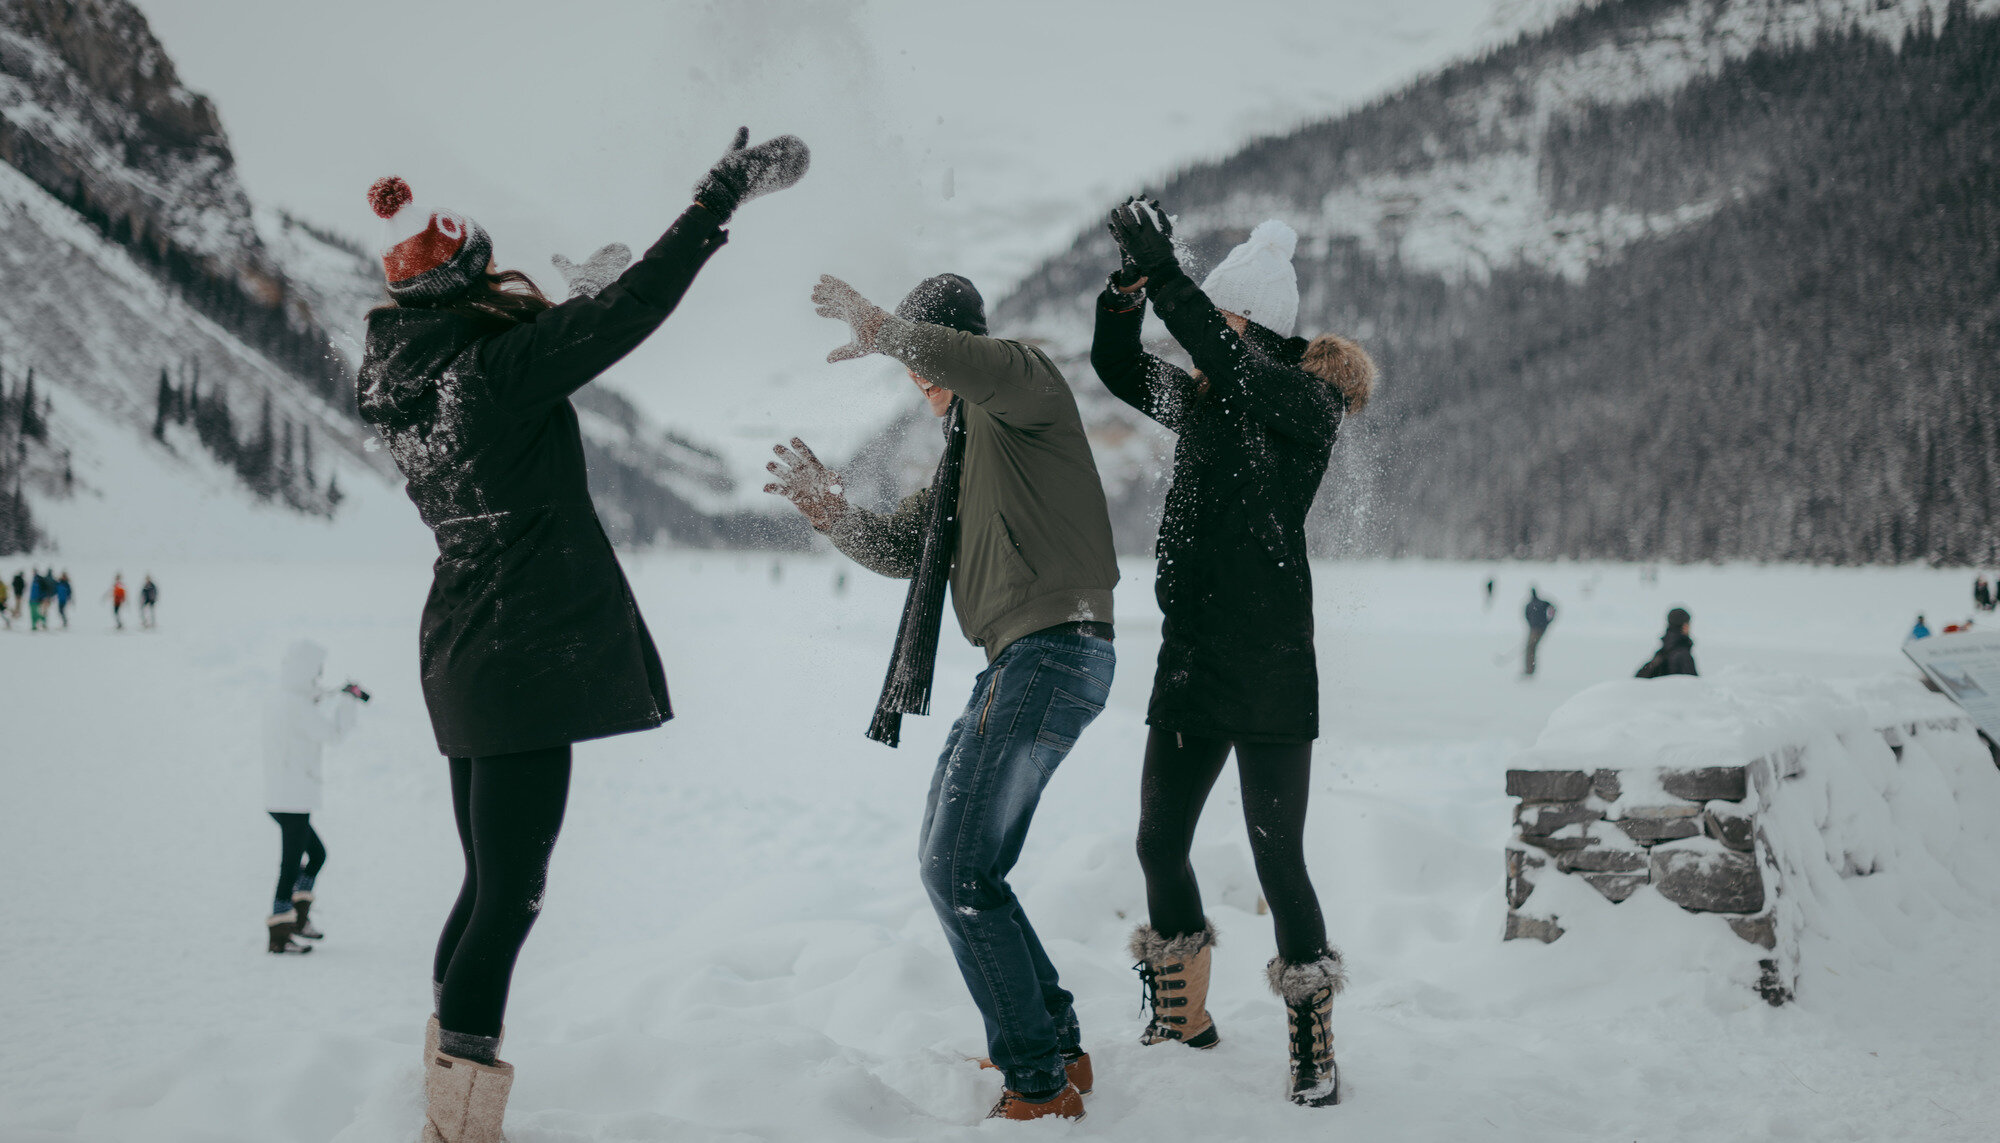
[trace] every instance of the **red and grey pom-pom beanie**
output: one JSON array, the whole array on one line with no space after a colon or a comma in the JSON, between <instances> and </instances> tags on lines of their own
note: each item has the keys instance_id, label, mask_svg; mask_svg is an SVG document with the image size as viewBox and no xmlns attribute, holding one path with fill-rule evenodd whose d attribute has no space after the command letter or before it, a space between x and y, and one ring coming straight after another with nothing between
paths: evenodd
<instances>
[{"instance_id":1,"label":"red and grey pom-pom beanie","mask_svg":"<svg viewBox=\"0 0 2000 1143\"><path fill-rule=\"evenodd\" d=\"M388 231L383 246L382 260L388 291L397 301L447 298L465 290L481 278L491 260L492 248L489 236L477 223L453 212L408 209L414 196L407 181L391 175L377 180L368 190L368 200L375 213L386 221Z\"/></svg>"}]
</instances>

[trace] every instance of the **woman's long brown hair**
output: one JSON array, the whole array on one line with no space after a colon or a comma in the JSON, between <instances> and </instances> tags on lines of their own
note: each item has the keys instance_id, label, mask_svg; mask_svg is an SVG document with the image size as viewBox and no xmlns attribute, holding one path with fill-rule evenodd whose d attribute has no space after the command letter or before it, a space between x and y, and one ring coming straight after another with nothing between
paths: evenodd
<instances>
[{"instance_id":1,"label":"woman's long brown hair","mask_svg":"<svg viewBox=\"0 0 2000 1143\"><path fill-rule=\"evenodd\" d=\"M520 322L529 320L555 305L524 272L517 270L487 271L465 291L442 299L410 301L397 304L412 308L422 308Z\"/></svg>"}]
</instances>

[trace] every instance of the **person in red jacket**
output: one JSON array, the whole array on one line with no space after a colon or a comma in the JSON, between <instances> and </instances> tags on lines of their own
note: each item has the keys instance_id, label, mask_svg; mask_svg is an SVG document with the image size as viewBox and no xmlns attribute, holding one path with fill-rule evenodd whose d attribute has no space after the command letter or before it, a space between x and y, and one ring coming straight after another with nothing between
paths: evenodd
<instances>
[{"instance_id":1,"label":"person in red jacket","mask_svg":"<svg viewBox=\"0 0 2000 1143\"><path fill-rule=\"evenodd\" d=\"M122 608L126 602L127 592L122 580L122 573L114 574L114 581L111 587L106 591L106 596L111 602L115 624L118 629L123 629L122 616Z\"/></svg>"}]
</instances>

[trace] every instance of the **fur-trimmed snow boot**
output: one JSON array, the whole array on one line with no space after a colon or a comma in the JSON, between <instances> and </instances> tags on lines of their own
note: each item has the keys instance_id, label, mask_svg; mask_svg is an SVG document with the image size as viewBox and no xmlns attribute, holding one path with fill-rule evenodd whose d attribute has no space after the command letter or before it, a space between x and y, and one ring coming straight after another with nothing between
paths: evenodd
<instances>
[{"instance_id":1,"label":"fur-trimmed snow boot","mask_svg":"<svg viewBox=\"0 0 2000 1143\"><path fill-rule=\"evenodd\" d=\"M1140 1041L1144 1045L1177 1040L1200 1050L1219 1044L1219 1034L1205 1009L1216 933L1212 923L1205 920L1201 932L1166 938L1148 924L1135 928L1128 946L1142 980L1151 1017Z\"/></svg>"},{"instance_id":2,"label":"fur-trimmed snow boot","mask_svg":"<svg viewBox=\"0 0 2000 1143\"><path fill-rule=\"evenodd\" d=\"M268 941L268 952L272 954L305 954L313 951L312 946L300 944L293 939L298 918L296 911L288 910L281 913L274 913L267 917Z\"/></svg>"},{"instance_id":3,"label":"fur-trimmed snow boot","mask_svg":"<svg viewBox=\"0 0 2000 1143\"><path fill-rule=\"evenodd\" d=\"M1081 1094L1072 1081L1053 1097L1040 1102L1031 1102L1020 1093L1007 1088L986 1117L990 1119L1028 1120L1050 1117L1056 1117L1075 1120L1083 1118L1086 1113Z\"/></svg>"},{"instance_id":4,"label":"fur-trimmed snow boot","mask_svg":"<svg viewBox=\"0 0 2000 1143\"><path fill-rule=\"evenodd\" d=\"M293 935L301 940L318 940L324 937L324 933L311 925L309 917L312 904L315 900L314 893L308 890L294 892L291 897L293 909L297 916L296 926Z\"/></svg>"},{"instance_id":5,"label":"fur-trimmed snow boot","mask_svg":"<svg viewBox=\"0 0 2000 1143\"><path fill-rule=\"evenodd\" d=\"M1089 1053L1080 1051L1074 1055L1062 1054L1066 1078L1077 1088L1079 1094L1088 1095L1093 1091L1094 1076ZM981 1057L975 1060L981 1069L999 1070L990 1058Z\"/></svg>"},{"instance_id":6,"label":"fur-trimmed snow boot","mask_svg":"<svg viewBox=\"0 0 2000 1143\"><path fill-rule=\"evenodd\" d=\"M513 1066L501 1060L489 1065L437 1052L427 1060L425 1077L426 1121L419 1143L505 1143L502 1126L506 1104L514 1077Z\"/></svg>"},{"instance_id":7,"label":"fur-trimmed snow boot","mask_svg":"<svg viewBox=\"0 0 2000 1143\"><path fill-rule=\"evenodd\" d=\"M1289 1096L1292 1102L1305 1106L1320 1107L1338 1104L1340 1096L1330 1023L1332 1001L1346 986L1346 972L1340 952L1330 947L1318 960L1292 965L1275 956L1266 967L1271 988L1287 1006L1288 1043L1291 1068Z\"/></svg>"}]
</instances>

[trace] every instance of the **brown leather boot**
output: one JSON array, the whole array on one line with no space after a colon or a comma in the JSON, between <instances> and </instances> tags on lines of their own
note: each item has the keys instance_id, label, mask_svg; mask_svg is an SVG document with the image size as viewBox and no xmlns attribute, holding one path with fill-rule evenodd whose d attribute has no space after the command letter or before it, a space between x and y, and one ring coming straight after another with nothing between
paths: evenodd
<instances>
[{"instance_id":1,"label":"brown leather boot","mask_svg":"<svg viewBox=\"0 0 2000 1143\"><path fill-rule=\"evenodd\" d=\"M1082 1119L1086 1113L1081 1094L1074 1083L1069 1083L1057 1096L1043 1103L1030 1103L1011 1089L1006 1089L987 1117L991 1119L1029 1120L1052 1116L1068 1119Z\"/></svg>"},{"instance_id":2,"label":"brown leather boot","mask_svg":"<svg viewBox=\"0 0 2000 1143\"><path fill-rule=\"evenodd\" d=\"M272 954L305 954L313 951L312 946L300 944L292 939L297 924L297 914L292 911L273 914L267 917L268 940L268 951Z\"/></svg>"},{"instance_id":3,"label":"brown leather boot","mask_svg":"<svg viewBox=\"0 0 2000 1143\"><path fill-rule=\"evenodd\" d=\"M1083 1096L1090 1094L1093 1088L1094 1076L1089 1054L1085 1052L1072 1057L1064 1056L1064 1069L1067 1078ZM990 1058L978 1058L976 1061L981 1069L999 1070Z\"/></svg>"},{"instance_id":4,"label":"brown leather boot","mask_svg":"<svg viewBox=\"0 0 2000 1143\"><path fill-rule=\"evenodd\" d=\"M1144 1044L1178 1041L1202 1050L1219 1044L1219 1034L1205 1007L1216 935L1212 922L1205 921L1201 932L1165 938L1149 925L1140 925L1133 933L1128 948L1137 961L1151 1015L1140 1042Z\"/></svg>"},{"instance_id":5,"label":"brown leather boot","mask_svg":"<svg viewBox=\"0 0 2000 1143\"><path fill-rule=\"evenodd\" d=\"M505 1143L501 1125L514 1076L513 1065L499 1061L489 1066L441 1053L434 1053L426 1065L425 1090L427 1103L426 1122L419 1143Z\"/></svg>"},{"instance_id":6,"label":"brown leather boot","mask_svg":"<svg viewBox=\"0 0 2000 1143\"><path fill-rule=\"evenodd\" d=\"M310 911L315 898L311 891L297 891L292 894L293 911L297 914L296 926L293 935L300 940L317 940L323 938L325 934L310 924Z\"/></svg>"},{"instance_id":7,"label":"brown leather boot","mask_svg":"<svg viewBox=\"0 0 2000 1143\"><path fill-rule=\"evenodd\" d=\"M1347 983L1344 965L1339 951L1330 948L1319 959L1302 964L1290 964L1275 956L1266 967L1272 989L1287 1005L1288 1050L1291 1067L1289 1098L1301 1106L1323 1107L1338 1104L1340 1093L1330 1026L1331 1004Z\"/></svg>"}]
</instances>

